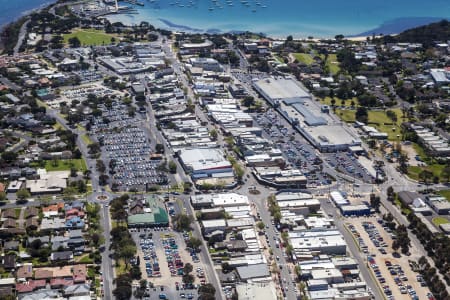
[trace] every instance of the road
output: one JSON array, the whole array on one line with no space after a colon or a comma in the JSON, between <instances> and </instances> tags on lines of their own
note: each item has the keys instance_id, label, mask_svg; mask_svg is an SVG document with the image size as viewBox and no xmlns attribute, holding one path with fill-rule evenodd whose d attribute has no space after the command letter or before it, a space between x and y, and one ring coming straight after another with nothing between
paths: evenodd
<instances>
[{"instance_id":1,"label":"road","mask_svg":"<svg viewBox=\"0 0 450 300\"><path fill-rule=\"evenodd\" d=\"M29 22L29 20L26 20L22 25L20 29L17 42L14 48L13 49L13 55L16 56L19 54L19 51L25 37L27 33L27 26Z\"/></svg>"},{"instance_id":2,"label":"road","mask_svg":"<svg viewBox=\"0 0 450 300\"><path fill-rule=\"evenodd\" d=\"M46 107L46 113L53 118L66 129L77 135L77 139L76 143L86 161L87 168L91 171L90 175L93 193L90 194L87 198L88 202L98 203L101 205L100 216L100 221L105 237L105 249L102 253L102 261L101 270L104 284L103 285L105 299L113 299L112 292L114 288L113 282L114 274L113 262L110 256L111 253L109 249L110 245L110 240L109 238L111 229L109 211L108 205L113 196L113 195L102 190L99 185L98 179L100 174L96 171L96 163L95 159L91 159L88 150L87 146L81 137L81 136L86 133L78 128L72 128L68 125L66 120L60 116L58 112L49 107ZM99 195L107 196L107 200L105 201L96 200Z\"/></svg>"}]
</instances>

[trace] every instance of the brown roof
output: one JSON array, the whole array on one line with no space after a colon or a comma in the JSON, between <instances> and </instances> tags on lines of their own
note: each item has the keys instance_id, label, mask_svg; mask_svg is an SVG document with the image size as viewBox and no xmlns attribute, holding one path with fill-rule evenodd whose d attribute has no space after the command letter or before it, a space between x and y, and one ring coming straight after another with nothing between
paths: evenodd
<instances>
[{"instance_id":1,"label":"brown roof","mask_svg":"<svg viewBox=\"0 0 450 300\"><path fill-rule=\"evenodd\" d=\"M19 268L16 273L16 277L19 278L31 278L33 275L33 269L32 264L26 264L26 265L19 267Z\"/></svg>"},{"instance_id":2,"label":"brown roof","mask_svg":"<svg viewBox=\"0 0 450 300\"><path fill-rule=\"evenodd\" d=\"M78 264L80 265L74 265L73 268L73 275L74 281L78 283L83 282L85 282L87 274L87 270L86 265L82 264Z\"/></svg>"},{"instance_id":3,"label":"brown roof","mask_svg":"<svg viewBox=\"0 0 450 300\"><path fill-rule=\"evenodd\" d=\"M14 209L7 209L2 212L2 217L5 218L11 218L16 219L16 213Z\"/></svg>"},{"instance_id":4,"label":"brown roof","mask_svg":"<svg viewBox=\"0 0 450 300\"><path fill-rule=\"evenodd\" d=\"M38 216L39 214L39 209L35 207L27 207L25 211L25 214L26 218L35 217L33 216Z\"/></svg>"},{"instance_id":5,"label":"brown roof","mask_svg":"<svg viewBox=\"0 0 450 300\"><path fill-rule=\"evenodd\" d=\"M51 205L42 208L43 212L47 212L54 211L58 212L60 210L58 209L63 209L64 207L64 203L62 202L58 202L58 203Z\"/></svg>"},{"instance_id":6,"label":"brown roof","mask_svg":"<svg viewBox=\"0 0 450 300\"><path fill-rule=\"evenodd\" d=\"M5 228L15 228L16 226L16 220L8 218L9 219L6 219L3 223L2 227Z\"/></svg>"},{"instance_id":7,"label":"brown roof","mask_svg":"<svg viewBox=\"0 0 450 300\"><path fill-rule=\"evenodd\" d=\"M48 267L35 269L35 274L34 278L37 279L59 278L66 277L72 277L72 266L65 266L61 267Z\"/></svg>"},{"instance_id":8,"label":"brown roof","mask_svg":"<svg viewBox=\"0 0 450 300\"><path fill-rule=\"evenodd\" d=\"M35 227L37 228L39 225L38 219L34 217L30 218L29 217L26 221L26 228Z\"/></svg>"}]
</instances>

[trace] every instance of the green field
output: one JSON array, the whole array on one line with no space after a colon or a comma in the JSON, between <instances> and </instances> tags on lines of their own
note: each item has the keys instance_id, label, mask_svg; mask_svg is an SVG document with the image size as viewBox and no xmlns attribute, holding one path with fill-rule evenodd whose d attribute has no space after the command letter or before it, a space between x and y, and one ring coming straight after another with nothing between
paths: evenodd
<instances>
[{"instance_id":1,"label":"green field","mask_svg":"<svg viewBox=\"0 0 450 300\"><path fill-rule=\"evenodd\" d=\"M443 190L441 191L440 191L437 193L444 197L449 201L450 201L450 190Z\"/></svg>"},{"instance_id":2,"label":"green field","mask_svg":"<svg viewBox=\"0 0 450 300\"><path fill-rule=\"evenodd\" d=\"M381 132L384 132L388 134L388 139L392 141L393 140L398 140L397 134L398 136L400 133L400 126L402 122L401 115L401 109L390 109L397 114L397 122L393 125L384 125L387 124L391 124L394 122L387 116L385 111L368 111L368 125L374 127ZM350 123L355 122L355 110L344 110L336 109L336 115L340 117L344 121ZM339 105L337 101L335 105ZM372 124L376 122L378 124Z\"/></svg>"},{"instance_id":3,"label":"green field","mask_svg":"<svg viewBox=\"0 0 450 300\"><path fill-rule=\"evenodd\" d=\"M73 167L80 171L84 171L88 169L84 160L85 159L71 159L69 160L55 160L57 161L49 160L45 160L45 164L44 168L48 171L62 171L69 170ZM40 167L39 166L38 162L33 166L38 167Z\"/></svg>"},{"instance_id":4,"label":"green field","mask_svg":"<svg viewBox=\"0 0 450 300\"><path fill-rule=\"evenodd\" d=\"M436 217L432 219L433 224L437 226L442 225L440 224L445 224L450 223L449 220L444 217Z\"/></svg>"},{"instance_id":5,"label":"green field","mask_svg":"<svg viewBox=\"0 0 450 300\"><path fill-rule=\"evenodd\" d=\"M307 65L311 65L314 61L313 57L309 54L303 53L293 53L293 55L298 61L306 64Z\"/></svg>"},{"instance_id":6,"label":"green field","mask_svg":"<svg viewBox=\"0 0 450 300\"><path fill-rule=\"evenodd\" d=\"M433 173L433 177L435 176L440 177L441 172L445 165L434 164L423 167L419 166L409 166L408 169L408 177L409 177L414 180L419 180L419 175L422 170L427 170ZM429 182L433 182L432 181L433 178L430 178Z\"/></svg>"},{"instance_id":7,"label":"green field","mask_svg":"<svg viewBox=\"0 0 450 300\"><path fill-rule=\"evenodd\" d=\"M67 45L69 39L73 37L77 37L80 41L83 46L110 44L111 42L111 38L115 36L113 35L104 33L103 31L91 29L77 29L72 32L73 33L65 34L63 35L64 41Z\"/></svg>"},{"instance_id":8,"label":"green field","mask_svg":"<svg viewBox=\"0 0 450 300\"><path fill-rule=\"evenodd\" d=\"M326 62L326 66L328 66L329 70L332 74L335 74L339 72L340 70L340 68L339 63L338 63L336 54L329 54Z\"/></svg>"},{"instance_id":9,"label":"green field","mask_svg":"<svg viewBox=\"0 0 450 300\"><path fill-rule=\"evenodd\" d=\"M334 96L335 102L335 106L342 106L349 107L350 109L352 101L354 102L355 106L356 106L358 102L356 97L355 97L351 99L345 99L344 101L344 105L342 105L342 99L335 97ZM328 97L328 96L324 98L318 98L321 104L327 105L331 106L331 97Z\"/></svg>"}]
</instances>

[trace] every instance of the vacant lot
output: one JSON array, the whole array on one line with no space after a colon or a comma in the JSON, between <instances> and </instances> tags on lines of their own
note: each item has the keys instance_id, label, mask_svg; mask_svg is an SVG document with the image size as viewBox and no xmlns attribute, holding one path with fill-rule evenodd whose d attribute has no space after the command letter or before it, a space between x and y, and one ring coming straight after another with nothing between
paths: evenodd
<instances>
[{"instance_id":1,"label":"vacant lot","mask_svg":"<svg viewBox=\"0 0 450 300\"><path fill-rule=\"evenodd\" d=\"M63 35L64 41L66 43L68 43L68 40L73 37L77 37L80 41L83 46L110 44L111 42L111 38L116 36L113 35L104 33L103 31L91 29L77 29L72 32L73 33Z\"/></svg>"},{"instance_id":2,"label":"vacant lot","mask_svg":"<svg viewBox=\"0 0 450 300\"><path fill-rule=\"evenodd\" d=\"M293 53L293 55L298 61L303 63L307 65L311 65L314 61L313 57L309 54L305 53Z\"/></svg>"}]
</instances>

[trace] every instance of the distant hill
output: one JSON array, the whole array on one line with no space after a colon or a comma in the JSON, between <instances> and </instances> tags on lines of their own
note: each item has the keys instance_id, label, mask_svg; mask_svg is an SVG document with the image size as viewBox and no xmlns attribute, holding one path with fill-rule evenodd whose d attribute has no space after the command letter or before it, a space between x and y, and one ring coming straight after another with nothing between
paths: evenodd
<instances>
[{"instance_id":1,"label":"distant hill","mask_svg":"<svg viewBox=\"0 0 450 300\"><path fill-rule=\"evenodd\" d=\"M418 27L404 31L397 35L393 36L386 36L382 38L387 42L401 42L422 43L426 47L433 45L435 41L439 41L446 42L450 39L450 22L447 20L441 20L441 21Z\"/></svg>"},{"instance_id":2,"label":"distant hill","mask_svg":"<svg viewBox=\"0 0 450 300\"><path fill-rule=\"evenodd\" d=\"M397 34L406 30L407 30L432 23L441 21L444 18L428 17L411 17L409 18L399 18L388 21L382 24L378 27L368 31L355 35L356 36L368 36L384 34L383 35Z\"/></svg>"}]
</instances>

